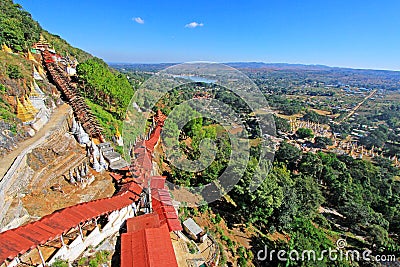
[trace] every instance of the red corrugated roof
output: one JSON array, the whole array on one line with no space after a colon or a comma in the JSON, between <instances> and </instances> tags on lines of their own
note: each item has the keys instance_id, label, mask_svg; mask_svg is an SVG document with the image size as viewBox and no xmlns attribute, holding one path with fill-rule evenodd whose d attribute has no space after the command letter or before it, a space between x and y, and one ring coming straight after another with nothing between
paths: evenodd
<instances>
[{"instance_id":1,"label":"red corrugated roof","mask_svg":"<svg viewBox=\"0 0 400 267\"><path fill-rule=\"evenodd\" d=\"M149 139L145 141L146 147L148 149L151 151L153 151L155 146L157 143L159 139L161 132L162 128L159 124L154 130L151 135Z\"/></svg>"},{"instance_id":2,"label":"red corrugated roof","mask_svg":"<svg viewBox=\"0 0 400 267\"><path fill-rule=\"evenodd\" d=\"M163 223L167 223L168 227L170 231L180 231L183 229L180 222L176 211L173 206L171 198L169 193L167 189L152 188L151 192L152 196L152 205L153 211L157 212L159 216L160 221Z\"/></svg>"},{"instance_id":3,"label":"red corrugated roof","mask_svg":"<svg viewBox=\"0 0 400 267\"><path fill-rule=\"evenodd\" d=\"M156 189L156 188L159 189L163 189L165 186L166 177L164 176L153 176L149 179L151 179L150 186L153 190L153 188Z\"/></svg>"},{"instance_id":4,"label":"red corrugated roof","mask_svg":"<svg viewBox=\"0 0 400 267\"><path fill-rule=\"evenodd\" d=\"M137 195L138 197L142 193L143 189L141 185L140 185L134 181L122 185L119 191L116 195L118 195L122 194L127 191L129 191Z\"/></svg>"},{"instance_id":5,"label":"red corrugated roof","mask_svg":"<svg viewBox=\"0 0 400 267\"><path fill-rule=\"evenodd\" d=\"M156 117L157 126L151 134L149 140L142 140L136 144L134 151L137 155L133 166L124 168L124 172L130 170L128 174L137 176L137 182L131 182L122 186L120 191L113 197L80 204L57 211L37 221L18 228L0 233L0 262L14 257L49 241L53 240L81 223L122 208L127 206L138 199L143 189L142 184L146 186L152 170L152 158L151 154L160 137L161 132L166 116L158 111ZM169 266L177 266L168 231L182 230L181 226L171 200L168 190L164 189L166 177L156 176L150 180L153 197L153 208L156 212L152 214L137 217L128 223L128 230L137 231L124 237L123 242L128 242L141 239L146 245L146 251L141 250L141 242L133 244L139 249L133 249L135 256L141 255L146 258L149 265L125 265L129 266L159 266L160 262ZM127 178L127 174L110 173L116 181ZM137 234L140 228L141 234ZM163 226L159 227L162 222Z\"/></svg>"},{"instance_id":6,"label":"red corrugated roof","mask_svg":"<svg viewBox=\"0 0 400 267\"><path fill-rule=\"evenodd\" d=\"M149 228L131 233L124 233L121 237L121 267L158 267L163 266L174 267L178 266L167 225L164 224L156 228Z\"/></svg>"},{"instance_id":7,"label":"red corrugated roof","mask_svg":"<svg viewBox=\"0 0 400 267\"><path fill-rule=\"evenodd\" d=\"M162 110L157 110L157 112L155 116L155 121L156 121L158 125L163 126L166 119L167 118L166 115L165 115L160 111Z\"/></svg>"},{"instance_id":8,"label":"red corrugated roof","mask_svg":"<svg viewBox=\"0 0 400 267\"><path fill-rule=\"evenodd\" d=\"M110 175L114 180L118 181L122 179L123 178L125 177L121 174L116 173L112 173L111 171Z\"/></svg>"},{"instance_id":9,"label":"red corrugated roof","mask_svg":"<svg viewBox=\"0 0 400 267\"><path fill-rule=\"evenodd\" d=\"M127 232L134 232L142 230L148 228L156 228L160 227L160 223L159 218L157 213L153 212L153 213L143 215L128 219L126 223L127 225Z\"/></svg>"},{"instance_id":10,"label":"red corrugated roof","mask_svg":"<svg viewBox=\"0 0 400 267\"><path fill-rule=\"evenodd\" d=\"M136 166L140 166L140 168L145 170L147 171L151 171L153 166L152 163L151 155L150 154L146 152L147 153L142 153L138 155L139 156L135 159L136 163Z\"/></svg>"},{"instance_id":11,"label":"red corrugated roof","mask_svg":"<svg viewBox=\"0 0 400 267\"><path fill-rule=\"evenodd\" d=\"M102 199L80 204L57 211L44 217L38 221L10 230L0 233L0 262L3 262L7 259L12 259L20 254L22 254L29 250L54 239L60 236L81 223L88 221L92 219L111 212L117 210L121 209L129 205L134 201L138 199L138 196L128 190L125 193L108 198Z\"/></svg>"}]
</instances>

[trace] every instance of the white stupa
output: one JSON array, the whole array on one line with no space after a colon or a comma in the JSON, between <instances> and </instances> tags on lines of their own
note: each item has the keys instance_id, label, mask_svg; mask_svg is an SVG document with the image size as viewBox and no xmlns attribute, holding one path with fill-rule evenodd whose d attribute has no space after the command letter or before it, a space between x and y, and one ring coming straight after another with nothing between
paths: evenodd
<instances>
[{"instance_id":1,"label":"white stupa","mask_svg":"<svg viewBox=\"0 0 400 267\"><path fill-rule=\"evenodd\" d=\"M93 155L93 169L97 172L101 172L103 170L97 159L97 157Z\"/></svg>"},{"instance_id":2,"label":"white stupa","mask_svg":"<svg viewBox=\"0 0 400 267\"><path fill-rule=\"evenodd\" d=\"M108 168L108 165L104 158L103 154L100 148L99 155L100 155L99 158L99 163L101 167L105 170L109 169Z\"/></svg>"},{"instance_id":3,"label":"white stupa","mask_svg":"<svg viewBox=\"0 0 400 267\"><path fill-rule=\"evenodd\" d=\"M81 124L79 122L78 125L78 134L77 132L76 136L78 140L78 141L81 145L89 143L90 141L89 135L85 132Z\"/></svg>"}]
</instances>

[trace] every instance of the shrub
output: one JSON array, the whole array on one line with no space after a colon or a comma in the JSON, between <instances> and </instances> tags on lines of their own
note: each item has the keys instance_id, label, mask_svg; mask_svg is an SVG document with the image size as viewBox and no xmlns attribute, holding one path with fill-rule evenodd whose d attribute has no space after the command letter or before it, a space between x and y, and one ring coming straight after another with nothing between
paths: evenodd
<instances>
[{"instance_id":1,"label":"shrub","mask_svg":"<svg viewBox=\"0 0 400 267\"><path fill-rule=\"evenodd\" d=\"M89 267L95 267L99 266L99 264L97 260L95 259L91 259L89 262Z\"/></svg>"},{"instance_id":2,"label":"shrub","mask_svg":"<svg viewBox=\"0 0 400 267\"><path fill-rule=\"evenodd\" d=\"M87 263L88 259L85 257L84 257L78 260L78 266L83 266L87 265Z\"/></svg>"},{"instance_id":3,"label":"shrub","mask_svg":"<svg viewBox=\"0 0 400 267\"><path fill-rule=\"evenodd\" d=\"M7 75L8 75L10 79L18 79L23 78L23 75L21 71L19 66L15 65L8 65L7 68Z\"/></svg>"},{"instance_id":4,"label":"shrub","mask_svg":"<svg viewBox=\"0 0 400 267\"><path fill-rule=\"evenodd\" d=\"M197 248L195 244L191 242L190 242L188 243L187 243L189 251L191 254L194 254L198 252Z\"/></svg>"},{"instance_id":5,"label":"shrub","mask_svg":"<svg viewBox=\"0 0 400 267\"><path fill-rule=\"evenodd\" d=\"M220 215L217 213L215 218L215 222L218 223L220 223L222 219Z\"/></svg>"},{"instance_id":6,"label":"shrub","mask_svg":"<svg viewBox=\"0 0 400 267\"><path fill-rule=\"evenodd\" d=\"M54 263L50 266L55 267L67 267L69 266L67 261L62 260L60 259L56 259Z\"/></svg>"},{"instance_id":7,"label":"shrub","mask_svg":"<svg viewBox=\"0 0 400 267\"><path fill-rule=\"evenodd\" d=\"M296 133L299 137L300 138L313 138L314 136L314 135L312 130L308 128L299 128L296 132Z\"/></svg>"}]
</instances>

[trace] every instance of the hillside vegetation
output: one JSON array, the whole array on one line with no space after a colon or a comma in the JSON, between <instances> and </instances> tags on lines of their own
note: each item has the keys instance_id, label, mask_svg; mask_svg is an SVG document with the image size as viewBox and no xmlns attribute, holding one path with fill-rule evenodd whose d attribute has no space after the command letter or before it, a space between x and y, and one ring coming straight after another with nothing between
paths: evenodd
<instances>
[{"instance_id":1,"label":"hillside vegetation","mask_svg":"<svg viewBox=\"0 0 400 267\"><path fill-rule=\"evenodd\" d=\"M0 14L0 42L1 44L5 43L14 50L18 52L26 51L32 44L38 41L41 33L42 29L38 23L32 19L31 15L26 11L22 9L21 5L17 4L14 4L12 0L2 0L0 3L0 10L2 11Z\"/></svg>"},{"instance_id":2,"label":"hillside vegetation","mask_svg":"<svg viewBox=\"0 0 400 267\"><path fill-rule=\"evenodd\" d=\"M79 63L80 62L83 62L93 57L92 55L78 48L72 46L66 41L59 36L50 33L45 30L42 29L41 33L42 35L56 51L56 52L62 56L72 56L72 57L77 59Z\"/></svg>"},{"instance_id":3,"label":"hillside vegetation","mask_svg":"<svg viewBox=\"0 0 400 267\"><path fill-rule=\"evenodd\" d=\"M133 94L133 89L127 78L122 74L109 68L105 62L97 58L92 58L78 65L77 71L81 86L84 96L92 100L93 102L102 106L111 113L118 119L123 119L126 109Z\"/></svg>"},{"instance_id":4,"label":"hillside vegetation","mask_svg":"<svg viewBox=\"0 0 400 267\"><path fill-rule=\"evenodd\" d=\"M370 249L373 254L398 255L400 247L397 233L400 231L400 184L398 180L399 170L391 164L390 160L378 156L371 161L323 152L308 153L286 142L281 142L272 163L260 157L260 147L256 144L251 147L249 161L236 160L231 173L238 173L245 168L243 176L225 198L199 208L184 208L180 218L186 218L189 213L199 219L208 216L213 224L203 224L209 226L208 230L216 239L224 249L226 255L222 257L221 261L239 262L241 266L334 266L370 266L367 261L352 262L345 259L334 262L328 260L303 262L299 260L283 262L275 258L269 262L250 257L267 246L269 250L299 251L314 250L318 256L330 248L334 248L337 240L345 239L349 249L365 250ZM163 173L172 182L181 186L201 187L220 178L228 164L233 144L219 126L212 120L205 118L188 119L195 111L188 108L178 112L176 117L189 122L180 131L177 123L166 124L163 129L165 136L162 144L167 145L173 137L179 136L179 142L168 157L163 157L160 166L167 166ZM192 85L170 91L157 105L167 114L176 106L202 91L214 94L215 98L234 107L240 106L229 94L206 85ZM170 163L182 153L190 160L200 159L199 141L208 138L216 143L216 157L210 166L199 172L184 171ZM245 233L252 232L250 244L253 253L244 253L239 239L223 226L222 219L227 225L228 229L235 229L234 225L241 225ZM291 128L287 121L281 119L278 124L278 128ZM308 111L307 118L318 120L320 116ZM256 181L262 181L257 189L253 192L251 186ZM309 136L312 132L303 129L303 134ZM324 146L327 139L317 140ZM249 120L244 123L254 127Z\"/></svg>"},{"instance_id":5,"label":"hillside vegetation","mask_svg":"<svg viewBox=\"0 0 400 267\"><path fill-rule=\"evenodd\" d=\"M64 57L75 59L80 63L77 68L81 91L86 99L92 111L98 118L105 132L106 136L111 136L115 131L115 127L121 125L121 121L124 117L125 111L133 94L133 87L135 83L131 85L126 76L115 70L110 68L103 60L94 57L88 53L78 48L73 47L66 41L59 36L50 33L42 28L39 23L33 20L31 14L23 9L21 5L15 3L11 0L5 0L0 2L0 44L5 44L13 50L14 54L12 54L0 51L0 95L1 99L0 108L1 119L16 126L19 122L15 117L15 96L20 96L27 93L29 85L32 80L32 62L25 59L25 55L32 45L40 40L41 35L57 53Z\"/></svg>"}]
</instances>

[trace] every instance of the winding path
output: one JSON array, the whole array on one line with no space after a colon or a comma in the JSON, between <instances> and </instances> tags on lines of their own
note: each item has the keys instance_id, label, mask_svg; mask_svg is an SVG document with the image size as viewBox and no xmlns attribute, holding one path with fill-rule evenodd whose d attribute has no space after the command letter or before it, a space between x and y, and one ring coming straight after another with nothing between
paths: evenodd
<instances>
[{"instance_id":1,"label":"winding path","mask_svg":"<svg viewBox=\"0 0 400 267\"><path fill-rule=\"evenodd\" d=\"M50 118L47 124L44 125L43 128L38 131L33 137L18 143L18 147L0 159L0 176L2 181L4 176L12 165L17 157L23 154L28 152L33 149L39 145L51 134L53 129L56 129L65 118L70 111L71 113L71 108L68 104L64 104L55 109Z\"/></svg>"}]
</instances>

